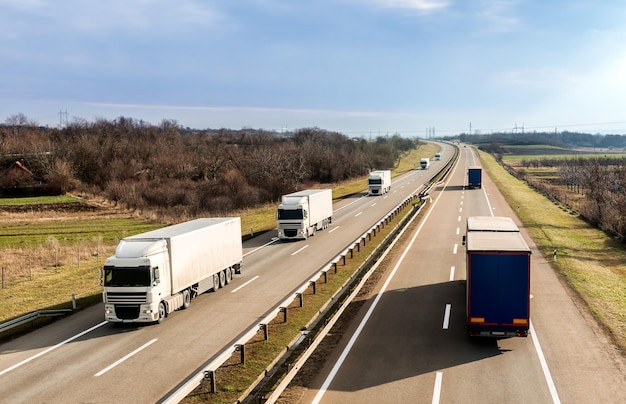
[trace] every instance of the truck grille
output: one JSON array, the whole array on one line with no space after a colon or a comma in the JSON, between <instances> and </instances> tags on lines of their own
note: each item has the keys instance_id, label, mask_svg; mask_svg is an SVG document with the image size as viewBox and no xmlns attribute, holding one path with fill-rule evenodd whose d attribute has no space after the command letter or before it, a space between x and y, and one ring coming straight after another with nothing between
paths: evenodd
<instances>
[{"instance_id":1,"label":"truck grille","mask_svg":"<svg viewBox=\"0 0 626 404\"><path fill-rule=\"evenodd\" d=\"M139 317L140 307L139 305L114 305L115 309L116 317L123 320L127 320L136 319Z\"/></svg>"},{"instance_id":2,"label":"truck grille","mask_svg":"<svg viewBox=\"0 0 626 404\"><path fill-rule=\"evenodd\" d=\"M293 237L297 236L297 232L298 233L297 229L285 229L284 232L285 236L288 237Z\"/></svg>"},{"instance_id":3,"label":"truck grille","mask_svg":"<svg viewBox=\"0 0 626 404\"><path fill-rule=\"evenodd\" d=\"M146 292L107 292L107 302L113 304L141 304L146 303Z\"/></svg>"}]
</instances>

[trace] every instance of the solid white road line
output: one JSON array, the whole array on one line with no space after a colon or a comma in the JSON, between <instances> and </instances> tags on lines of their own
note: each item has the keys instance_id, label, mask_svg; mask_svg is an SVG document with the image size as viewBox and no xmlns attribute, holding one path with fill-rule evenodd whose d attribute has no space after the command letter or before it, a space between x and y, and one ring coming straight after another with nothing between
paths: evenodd
<instances>
[{"instance_id":1,"label":"solid white road line","mask_svg":"<svg viewBox=\"0 0 626 404\"><path fill-rule=\"evenodd\" d=\"M51 347L29 358L8 368L4 370L0 371L0 376L9 372L47 353L86 334L108 323L105 321L98 324L74 336L63 341L58 344Z\"/></svg>"},{"instance_id":2,"label":"solid white road line","mask_svg":"<svg viewBox=\"0 0 626 404\"><path fill-rule=\"evenodd\" d=\"M402 253L371 305L336 362L314 398L311 404L319 404L322 398L328 389L338 372L360 335L387 288L402 264L406 256L412 248L423 227L427 222L436 205L443 194L444 193L440 193L416 230L407 246Z\"/></svg>"},{"instance_id":3,"label":"solid white road line","mask_svg":"<svg viewBox=\"0 0 626 404\"><path fill-rule=\"evenodd\" d=\"M547 362L544 356L533 326L532 321L530 323L530 333L538 356L546 381L548 385L551 396L554 404L560 404L560 399L557 391L553 381L548 367Z\"/></svg>"},{"instance_id":4,"label":"solid white road line","mask_svg":"<svg viewBox=\"0 0 626 404\"><path fill-rule=\"evenodd\" d=\"M125 356L99 372L93 376L98 377L102 375L115 367L136 354L142 350L146 348L158 340L159 339L155 338Z\"/></svg>"}]
</instances>

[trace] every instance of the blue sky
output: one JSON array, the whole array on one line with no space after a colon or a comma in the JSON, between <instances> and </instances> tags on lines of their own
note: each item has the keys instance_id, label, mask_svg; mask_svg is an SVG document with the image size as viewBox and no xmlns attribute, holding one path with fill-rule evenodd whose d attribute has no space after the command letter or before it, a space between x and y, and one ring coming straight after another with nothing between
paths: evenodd
<instances>
[{"instance_id":1,"label":"blue sky","mask_svg":"<svg viewBox=\"0 0 626 404\"><path fill-rule=\"evenodd\" d=\"M158 124L164 119L176 120L182 127L285 130L316 127L355 136L373 136L389 134L424 137L434 129L435 135L450 135L471 130L483 133L499 130L558 130L626 134L626 1L535 0L153 0L0 0L0 121L20 113L42 125L57 126L66 115L69 120L113 119L123 116Z\"/></svg>"}]
</instances>

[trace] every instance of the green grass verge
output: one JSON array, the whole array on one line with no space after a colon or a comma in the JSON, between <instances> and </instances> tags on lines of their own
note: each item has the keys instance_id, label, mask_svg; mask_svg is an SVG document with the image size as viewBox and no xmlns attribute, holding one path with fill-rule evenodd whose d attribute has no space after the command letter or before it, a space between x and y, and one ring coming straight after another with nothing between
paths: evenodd
<instances>
[{"instance_id":1,"label":"green grass verge","mask_svg":"<svg viewBox=\"0 0 626 404\"><path fill-rule=\"evenodd\" d=\"M77 299L91 304L102 300L100 296L102 289L100 285L98 272L104 263L105 257L95 257L89 260L84 260L74 265L52 268L38 272L29 277L23 277L11 280L9 285L0 291L0 323L34 311L48 309L71 308L71 298L73 293Z\"/></svg>"},{"instance_id":2,"label":"green grass verge","mask_svg":"<svg viewBox=\"0 0 626 404\"><path fill-rule=\"evenodd\" d=\"M622 352L626 352L626 250L620 242L597 229L530 188L527 184L512 177L499 165L491 155L480 152L480 157L484 167L505 197L511 207L520 207L518 216L528 230L532 238L548 261L586 304L590 310L609 333ZM557 263L552 262L553 252L557 249Z\"/></svg>"},{"instance_id":3,"label":"green grass verge","mask_svg":"<svg viewBox=\"0 0 626 404\"><path fill-rule=\"evenodd\" d=\"M509 162L512 161L519 161L526 160L528 161L544 159L560 159L565 160L569 159L571 160L581 158L587 159L596 158L605 158L621 159L626 157L626 154L620 153L585 153L583 152L579 154L575 153L563 154L553 154L545 153L534 155L529 155L507 154L502 155L502 160Z\"/></svg>"},{"instance_id":4,"label":"green grass verge","mask_svg":"<svg viewBox=\"0 0 626 404\"><path fill-rule=\"evenodd\" d=\"M0 228L0 248L26 248L46 245L52 236L62 246L79 244L81 241L98 239L103 244L116 244L120 238L163 227L163 224L156 223L129 218L93 218L91 219L70 219L27 222L29 223L15 222L5 222Z\"/></svg>"},{"instance_id":5,"label":"green grass verge","mask_svg":"<svg viewBox=\"0 0 626 404\"><path fill-rule=\"evenodd\" d=\"M34 197L12 198L0 198L0 206L30 205L41 204L68 203L80 203L80 199L71 196L65 195L61 195L59 196L50 196Z\"/></svg>"}]
</instances>

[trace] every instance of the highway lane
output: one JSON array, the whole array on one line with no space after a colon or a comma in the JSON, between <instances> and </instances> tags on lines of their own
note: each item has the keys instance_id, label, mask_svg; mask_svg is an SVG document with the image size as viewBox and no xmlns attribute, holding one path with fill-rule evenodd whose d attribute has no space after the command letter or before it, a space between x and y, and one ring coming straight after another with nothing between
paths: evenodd
<instances>
[{"instance_id":1,"label":"highway lane","mask_svg":"<svg viewBox=\"0 0 626 404\"><path fill-rule=\"evenodd\" d=\"M492 339L469 339L465 327L465 252L461 242L467 216L491 214L514 217L514 212L506 203L489 178L483 173L484 188L480 190L464 190L466 166L477 164L468 148L464 148L461 159L448 183L433 195L432 210L402 249L405 253L392 264L393 268L364 306L319 376L301 399L301 403L369 403L412 402L489 403L512 402L553 403L559 402L584 403L626 402L626 383L623 371L605 342L581 313L523 228L522 232L532 249L531 307L532 335L527 338Z\"/></svg>"},{"instance_id":2,"label":"highway lane","mask_svg":"<svg viewBox=\"0 0 626 404\"><path fill-rule=\"evenodd\" d=\"M430 172L434 172L434 167L427 171L416 170L393 180L391 193L381 197L361 197L349 198L335 205L335 213L331 227L302 242L271 242L275 232L269 232L245 243L243 274L235 278L231 284L216 293L206 293L195 299L189 309L175 313L160 325L140 326L134 325L116 326L104 323L102 305L71 316L23 337L0 345L0 389L4 402L156 402L181 381L231 342L247 328L257 323L261 317L305 280L316 272L345 246L367 230L394 206L421 187ZM452 156L449 148L444 154L444 158Z\"/></svg>"}]
</instances>

